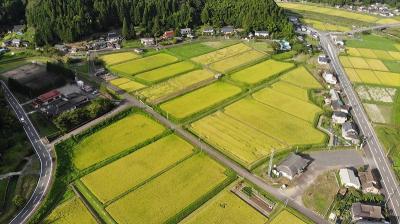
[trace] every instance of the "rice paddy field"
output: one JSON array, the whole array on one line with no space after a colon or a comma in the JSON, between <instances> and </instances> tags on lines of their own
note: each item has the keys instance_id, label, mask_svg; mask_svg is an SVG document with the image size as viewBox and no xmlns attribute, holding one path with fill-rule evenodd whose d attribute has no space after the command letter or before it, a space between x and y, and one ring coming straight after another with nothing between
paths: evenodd
<instances>
[{"instance_id":1,"label":"rice paddy field","mask_svg":"<svg viewBox=\"0 0 400 224\"><path fill-rule=\"evenodd\" d=\"M72 198L56 207L51 213L45 220L44 222L47 223L65 224L78 223L96 224L97 222L96 221L79 198L75 196L75 197Z\"/></svg>"},{"instance_id":2,"label":"rice paddy field","mask_svg":"<svg viewBox=\"0 0 400 224\"><path fill-rule=\"evenodd\" d=\"M206 54L193 58L191 59L194 61L198 63L206 65L211 64L226 58L251 50L251 47L248 46L242 43L240 43L235 45L220 49L221 50L214 51L210 53Z\"/></svg>"},{"instance_id":3,"label":"rice paddy field","mask_svg":"<svg viewBox=\"0 0 400 224\"><path fill-rule=\"evenodd\" d=\"M184 62L181 62L170 65L153 70L143 73L136 75L135 78L147 83L155 83L175 76L181 74L188 72L192 70L196 67L193 63L186 61L182 61Z\"/></svg>"},{"instance_id":4,"label":"rice paddy field","mask_svg":"<svg viewBox=\"0 0 400 224\"><path fill-rule=\"evenodd\" d=\"M159 103L162 99L166 99L171 96L179 95L185 93L185 90L190 89L190 88L200 84L205 81L214 79L214 73L204 69L205 70L197 70L187 73L157 84L138 92L138 95L145 98L147 102L152 104Z\"/></svg>"},{"instance_id":5,"label":"rice paddy field","mask_svg":"<svg viewBox=\"0 0 400 224\"><path fill-rule=\"evenodd\" d=\"M289 224L287 223L294 224L307 224L303 220L299 218L287 210L285 210L287 209L283 210L276 216L273 219L270 223L271 224Z\"/></svg>"},{"instance_id":6,"label":"rice paddy field","mask_svg":"<svg viewBox=\"0 0 400 224\"><path fill-rule=\"evenodd\" d=\"M202 88L196 90L185 95L175 98L160 105L160 108L165 112L177 119L183 119L188 117L194 114L204 110L217 104L241 92L241 88L233 85L222 82L217 82Z\"/></svg>"},{"instance_id":7,"label":"rice paddy field","mask_svg":"<svg viewBox=\"0 0 400 224\"><path fill-rule=\"evenodd\" d=\"M265 224L268 220L268 219L239 198L233 193L228 190L230 189L226 189L211 200L193 213L187 218L180 223L185 224L202 224L206 223L211 224L240 224L247 223L251 220L251 224Z\"/></svg>"},{"instance_id":8,"label":"rice paddy field","mask_svg":"<svg viewBox=\"0 0 400 224\"><path fill-rule=\"evenodd\" d=\"M143 72L158 68L178 61L178 58L175 57L171 55L164 53L161 53L154 55L134 60L132 60L111 66L110 67L111 71L124 76L129 76Z\"/></svg>"},{"instance_id":9,"label":"rice paddy field","mask_svg":"<svg viewBox=\"0 0 400 224\"><path fill-rule=\"evenodd\" d=\"M120 199L109 205L106 209L115 220L120 224L127 223L163 223L190 205L198 200L224 181L227 177L224 173L226 169L205 155L200 153L195 155L181 163L139 188L131 192Z\"/></svg>"},{"instance_id":10,"label":"rice paddy field","mask_svg":"<svg viewBox=\"0 0 400 224\"><path fill-rule=\"evenodd\" d=\"M214 63L209 66L212 69L222 73L226 73L236 68L240 67L256 60L258 60L265 56L265 54L255 50L251 50L222 60Z\"/></svg>"},{"instance_id":11,"label":"rice paddy field","mask_svg":"<svg viewBox=\"0 0 400 224\"><path fill-rule=\"evenodd\" d=\"M381 60L368 58L354 57L341 56L340 59L343 64L343 66L351 68L360 69L366 69L378 71L389 71L389 70Z\"/></svg>"},{"instance_id":12,"label":"rice paddy field","mask_svg":"<svg viewBox=\"0 0 400 224\"><path fill-rule=\"evenodd\" d=\"M104 61L104 63L108 66L131 60L139 58L140 56L132 52L124 52L120 53L108 54L100 56L100 59Z\"/></svg>"},{"instance_id":13,"label":"rice paddy field","mask_svg":"<svg viewBox=\"0 0 400 224\"><path fill-rule=\"evenodd\" d=\"M283 93L287 95L304 101L308 101L309 100L308 91L307 89L296 86L285 81L282 81L274 83L271 87L274 90L278 92Z\"/></svg>"},{"instance_id":14,"label":"rice paddy field","mask_svg":"<svg viewBox=\"0 0 400 224\"><path fill-rule=\"evenodd\" d=\"M163 126L145 115L138 113L134 113L96 132L87 137L73 147L72 151L73 157L73 162L76 168L81 170L104 160L125 150L130 149L137 145L161 134L166 130Z\"/></svg>"},{"instance_id":15,"label":"rice paddy field","mask_svg":"<svg viewBox=\"0 0 400 224\"><path fill-rule=\"evenodd\" d=\"M118 87L126 92L130 93L141 89L145 88L146 86L142 84L135 81L129 81L129 82L119 85L118 86Z\"/></svg>"},{"instance_id":16,"label":"rice paddy field","mask_svg":"<svg viewBox=\"0 0 400 224\"><path fill-rule=\"evenodd\" d=\"M304 22L307 24L312 26L313 27L318 30L325 31L333 31L344 32L352 30L350 28L350 27L333 24L329 23L325 23L317 20L309 19L304 19Z\"/></svg>"},{"instance_id":17,"label":"rice paddy field","mask_svg":"<svg viewBox=\"0 0 400 224\"><path fill-rule=\"evenodd\" d=\"M103 203L105 203L126 192L130 189L144 182L150 178L169 168L193 153L193 146L175 135L169 135L130 154L116 161L93 172L81 179L87 188Z\"/></svg>"},{"instance_id":18,"label":"rice paddy field","mask_svg":"<svg viewBox=\"0 0 400 224\"><path fill-rule=\"evenodd\" d=\"M284 71L294 67L294 64L290 63L282 62L274 60L268 60L258 64L242 70L231 75L232 80L243 82L249 84L253 84L266 80L271 77L280 73L284 72Z\"/></svg>"},{"instance_id":19,"label":"rice paddy field","mask_svg":"<svg viewBox=\"0 0 400 224\"><path fill-rule=\"evenodd\" d=\"M297 68L290 71L280 78L282 80L296 86L306 89L315 89L322 88L321 84L309 73L305 67L302 66Z\"/></svg>"}]
</instances>

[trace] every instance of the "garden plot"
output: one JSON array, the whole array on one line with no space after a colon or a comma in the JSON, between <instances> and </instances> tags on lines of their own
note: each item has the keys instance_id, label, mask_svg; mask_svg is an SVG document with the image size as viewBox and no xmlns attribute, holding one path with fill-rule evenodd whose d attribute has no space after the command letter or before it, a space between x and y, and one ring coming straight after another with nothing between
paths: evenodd
<instances>
[{"instance_id":1,"label":"garden plot","mask_svg":"<svg viewBox=\"0 0 400 224\"><path fill-rule=\"evenodd\" d=\"M103 203L107 202L122 194L132 188L144 182L150 178L158 174L193 153L193 146L183 140L175 135L169 135L126 156L112 163L97 170L82 178L82 181L89 190Z\"/></svg>"},{"instance_id":2,"label":"garden plot","mask_svg":"<svg viewBox=\"0 0 400 224\"><path fill-rule=\"evenodd\" d=\"M361 99L362 100L366 101L370 101L372 99L368 91L368 87L366 86L357 86L355 89L358 95Z\"/></svg>"},{"instance_id":3,"label":"garden plot","mask_svg":"<svg viewBox=\"0 0 400 224\"><path fill-rule=\"evenodd\" d=\"M100 59L104 61L104 63L108 66L131 60L139 58L140 56L132 52L124 52L120 53L108 54L100 56Z\"/></svg>"},{"instance_id":4,"label":"garden plot","mask_svg":"<svg viewBox=\"0 0 400 224\"><path fill-rule=\"evenodd\" d=\"M222 73L226 73L229 71L239 67L247 64L253 61L259 60L260 59L265 56L265 54L255 50L252 50L230 57L214 63L209 66L212 69Z\"/></svg>"},{"instance_id":5,"label":"garden plot","mask_svg":"<svg viewBox=\"0 0 400 224\"><path fill-rule=\"evenodd\" d=\"M154 69L160 67L161 67L175 62L179 60L175 57L171 55L163 53L162 53L154 55L143 58L134 60L133 60L115 65L110 67L110 69L118 74L129 76L136 74Z\"/></svg>"},{"instance_id":6,"label":"garden plot","mask_svg":"<svg viewBox=\"0 0 400 224\"><path fill-rule=\"evenodd\" d=\"M285 81L296 86L307 89L317 89L322 87L320 83L307 71L307 69L302 66L290 71L281 77L281 80Z\"/></svg>"},{"instance_id":7,"label":"garden plot","mask_svg":"<svg viewBox=\"0 0 400 224\"><path fill-rule=\"evenodd\" d=\"M290 212L286 210L282 210L278 215L274 217L270 224L306 224L306 222L305 222Z\"/></svg>"},{"instance_id":8,"label":"garden plot","mask_svg":"<svg viewBox=\"0 0 400 224\"><path fill-rule=\"evenodd\" d=\"M138 95L145 98L147 102L153 104L157 104L161 102L169 99L172 97L180 95L197 87L200 87L214 80L214 73L207 70L197 70L186 74L175 77L164 82L159 83L143 90L138 93Z\"/></svg>"},{"instance_id":9,"label":"garden plot","mask_svg":"<svg viewBox=\"0 0 400 224\"><path fill-rule=\"evenodd\" d=\"M241 43L221 49L210 53L193 58L191 59L194 61L203 64L208 65L229 57L251 50L251 47L248 46L242 43Z\"/></svg>"},{"instance_id":10,"label":"garden plot","mask_svg":"<svg viewBox=\"0 0 400 224\"><path fill-rule=\"evenodd\" d=\"M272 60L268 60L258 64L245 69L235 73L231 75L232 79L238 81L243 82L249 84L255 84L262 81L266 80L271 77L287 70L294 67L294 64Z\"/></svg>"},{"instance_id":11,"label":"garden plot","mask_svg":"<svg viewBox=\"0 0 400 224\"><path fill-rule=\"evenodd\" d=\"M73 152L73 162L76 167L81 170L104 160L123 151L130 149L139 144L162 134L166 129L155 121L148 117L140 113L134 113L114 123L107 126L85 138L73 147L72 154Z\"/></svg>"},{"instance_id":12,"label":"garden plot","mask_svg":"<svg viewBox=\"0 0 400 224\"><path fill-rule=\"evenodd\" d=\"M301 100L305 101L309 101L308 92L308 90L294 85L289 83L285 81L279 81L281 82L277 82L272 85L272 89L281 93L283 93Z\"/></svg>"},{"instance_id":13,"label":"garden plot","mask_svg":"<svg viewBox=\"0 0 400 224\"><path fill-rule=\"evenodd\" d=\"M269 155L273 147L276 150L282 149L288 147L284 143L280 142L265 134L221 112L217 112L191 124L191 130L204 140L244 166L248 167L255 162Z\"/></svg>"},{"instance_id":14,"label":"garden plot","mask_svg":"<svg viewBox=\"0 0 400 224\"><path fill-rule=\"evenodd\" d=\"M387 105L381 105L371 104L365 103L364 106L366 110L368 115L370 118L372 122L379 123L390 123L391 121L392 107Z\"/></svg>"},{"instance_id":15,"label":"garden plot","mask_svg":"<svg viewBox=\"0 0 400 224\"><path fill-rule=\"evenodd\" d=\"M177 119L183 119L200 112L213 106L233 96L238 94L242 91L239 87L229 84L221 82L217 82L210 85L194 91L187 94L171 100L165 103L161 104L160 108Z\"/></svg>"},{"instance_id":16,"label":"garden plot","mask_svg":"<svg viewBox=\"0 0 400 224\"><path fill-rule=\"evenodd\" d=\"M202 153L196 155L188 159L137 189L113 203L109 205L106 209L115 220L117 222L121 224L126 223L144 223L148 224L159 223L163 223L177 214L203 197L213 189L222 183L228 177L224 174L225 168Z\"/></svg>"},{"instance_id":17,"label":"garden plot","mask_svg":"<svg viewBox=\"0 0 400 224\"><path fill-rule=\"evenodd\" d=\"M48 223L69 224L74 223L96 224L97 223L93 216L92 216L83 203L79 198L75 196L67 201L56 207L51 213L45 220L46 221L43 222Z\"/></svg>"},{"instance_id":18,"label":"garden plot","mask_svg":"<svg viewBox=\"0 0 400 224\"><path fill-rule=\"evenodd\" d=\"M247 223L251 220L251 224L264 224L269 220L249 205L243 201L233 193L227 189L222 192L216 196L192 214L187 218L180 223L185 224L202 224L206 223L223 224L238 224Z\"/></svg>"},{"instance_id":19,"label":"garden plot","mask_svg":"<svg viewBox=\"0 0 400 224\"><path fill-rule=\"evenodd\" d=\"M386 88L380 87L368 86L367 88L370 95L373 101L378 102L393 103L395 94L396 93L396 89L392 88ZM393 93L394 91L394 95Z\"/></svg>"},{"instance_id":20,"label":"garden plot","mask_svg":"<svg viewBox=\"0 0 400 224\"><path fill-rule=\"evenodd\" d=\"M181 62L163 67L143 73L139 74L134 77L138 79L139 80L143 81L146 83L153 83L170 78L174 76L188 72L192 70L196 67L193 63L186 61L182 61L184 62Z\"/></svg>"}]
</instances>

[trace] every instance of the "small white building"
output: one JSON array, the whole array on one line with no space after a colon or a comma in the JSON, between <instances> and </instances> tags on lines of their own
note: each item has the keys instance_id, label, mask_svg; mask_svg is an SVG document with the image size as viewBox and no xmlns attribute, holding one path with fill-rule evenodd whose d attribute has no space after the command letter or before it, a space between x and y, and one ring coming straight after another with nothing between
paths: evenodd
<instances>
[{"instance_id":1,"label":"small white building","mask_svg":"<svg viewBox=\"0 0 400 224\"><path fill-rule=\"evenodd\" d=\"M348 115L348 114L343 112L339 112L335 111L336 112L333 112L332 118L332 122L338 124L343 124L347 121Z\"/></svg>"},{"instance_id":2,"label":"small white building","mask_svg":"<svg viewBox=\"0 0 400 224\"><path fill-rule=\"evenodd\" d=\"M155 39L153 38L142 38L140 39L142 44L145 46L151 46L155 45Z\"/></svg>"},{"instance_id":3,"label":"small white building","mask_svg":"<svg viewBox=\"0 0 400 224\"><path fill-rule=\"evenodd\" d=\"M214 35L215 33L215 31L213 27L205 27L203 30L203 35Z\"/></svg>"},{"instance_id":4,"label":"small white building","mask_svg":"<svg viewBox=\"0 0 400 224\"><path fill-rule=\"evenodd\" d=\"M337 83L337 79L332 73L324 72L322 76L324 78L325 82L332 85L336 85Z\"/></svg>"},{"instance_id":5,"label":"small white building","mask_svg":"<svg viewBox=\"0 0 400 224\"><path fill-rule=\"evenodd\" d=\"M255 36L258 37L267 38L269 36L269 32L267 31L255 31Z\"/></svg>"},{"instance_id":6,"label":"small white building","mask_svg":"<svg viewBox=\"0 0 400 224\"><path fill-rule=\"evenodd\" d=\"M341 181L341 183L344 187L348 188L352 187L356 189L360 189L361 187L360 181L359 180L356 176L353 170L345 168L344 169L340 169L339 174Z\"/></svg>"},{"instance_id":7,"label":"small white building","mask_svg":"<svg viewBox=\"0 0 400 224\"><path fill-rule=\"evenodd\" d=\"M187 36L187 35L192 33L192 32L191 28L183 28L185 29L181 29L180 32L182 36Z\"/></svg>"}]
</instances>

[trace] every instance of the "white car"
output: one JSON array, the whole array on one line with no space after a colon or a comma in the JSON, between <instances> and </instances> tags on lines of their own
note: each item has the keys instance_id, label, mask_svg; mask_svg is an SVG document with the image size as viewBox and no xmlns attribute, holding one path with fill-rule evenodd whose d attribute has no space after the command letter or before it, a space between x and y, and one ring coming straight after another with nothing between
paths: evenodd
<instances>
[{"instance_id":1,"label":"white car","mask_svg":"<svg viewBox=\"0 0 400 224\"><path fill-rule=\"evenodd\" d=\"M25 121L23 117L22 118L21 116L20 121L24 123Z\"/></svg>"}]
</instances>

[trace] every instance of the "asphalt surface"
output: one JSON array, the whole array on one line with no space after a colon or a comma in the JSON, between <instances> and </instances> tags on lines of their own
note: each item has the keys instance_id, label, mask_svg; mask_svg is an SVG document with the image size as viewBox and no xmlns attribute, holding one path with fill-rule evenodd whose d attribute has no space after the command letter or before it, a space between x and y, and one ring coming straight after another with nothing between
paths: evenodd
<instances>
[{"instance_id":1,"label":"asphalt surface","mask_svg":"<svg viewBox=\"0 0 400 224\"><path fill-rule=\"evenodd\" d=\"M41 165L39 179L36 187L32 195L28 201L25 205L11 221L10 224L17 224L26 223L27 221L37 209L46 194L50 184L52 174L53 164L52 158L50 153L42 142L40 137L24 110L18 101L8 88L4 82L0 81L2 86L4 90L4 94L7 100L14 111L17 117L20 121L38 157ZM21 117L25 121L21 121Z\"/></svg>"},{"instance_id":2,"label":"asphalt surface","mask_svg":"<svg viewBox=\"0 0 400 224\"><path fill-rule=\"evenodd\" d=\"M399 223L400 207L400 197L399 184L391 167L391 164L386 156L383 148L379 141L374 129L370 122L361 102L357 95L340 62L338 56L339 53L334 44L331 40L328 34L321 34L320 39L322 46L331 60L331 65L335 71L346 96L352 109L352 115L358 125L361 134L367 138L363 148L365 154L372 159L370 159L371 163L369 165L378 169L382 178L381 182L384 188L387 201L397 223ZM370 29L376 29L383 28L386 26L371 27Z\"/></svg>"}]
</instances>

